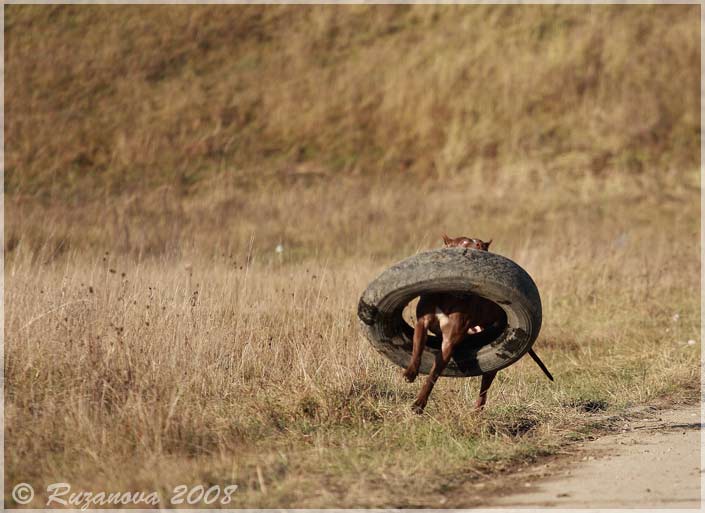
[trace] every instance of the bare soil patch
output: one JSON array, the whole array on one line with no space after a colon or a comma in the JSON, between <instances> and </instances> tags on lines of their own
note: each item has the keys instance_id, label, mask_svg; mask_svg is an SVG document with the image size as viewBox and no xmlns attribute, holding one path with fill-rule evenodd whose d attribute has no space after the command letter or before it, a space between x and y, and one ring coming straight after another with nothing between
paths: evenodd
<instances>
[{"instance_id":1,"label":"bare soil patch","mask_svg":"<svg viewBox=\"0 0 705 513\"><path fill-rule=\"evenodd\" d=\"M475 484L473 493L487 498L483 506L500 507L622 508L700 508L701 440L701 421L700 404L671 410L646 410L639 414L639 418L616 426L619 431L579 445L568 454L520 470L491 483Z\"/></svg>"}]
</instances>

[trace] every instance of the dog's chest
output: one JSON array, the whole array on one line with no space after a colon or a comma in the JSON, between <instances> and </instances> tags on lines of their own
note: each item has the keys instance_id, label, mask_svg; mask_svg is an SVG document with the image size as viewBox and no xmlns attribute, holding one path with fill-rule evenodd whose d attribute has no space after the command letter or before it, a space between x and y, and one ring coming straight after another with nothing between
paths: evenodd
<instances>
[{"instance_id":1,"label":"dog's chest","mask_svg":"<svg viewBox=\"0 0 705 513\"><path fill-rule=\"evenodd\" d=\"M446 315L439 307L435 307L435 315L436 319L438 322L441 329L445 328L450 322L448 315Z\"/></svg>"},{"instance_id":2,"label":"dog's chest","mask_svg":"<svg viewBox=\"0 0 705 513\"><path fill-rule=\"evenodd\" d=\"M461 330L470 334L476 333L481 330L480 326L477 326L472 317L472 315L467 312L461 312L455 311L453 317L438 307L435 307L434 315L435 319L434 325L432 329L437 327L439 332L444 332L452 324L451 328Z\"/></svg>"},{"instance_id":3,"label":"dog's chest","mask_svg":"<svg viewBox=\"0 0 705 513\"><path fill-rule=\"evenodd\" d=\"M417 307L417 317L426 316L429 322L428 329L435 334L438 335L449 330L454 331L458 330L473 333L478 332L478 326L482 318L479 311L478 299L473 297L459 297L453 294L423 295Z\"/></svg>"}]
</instances>

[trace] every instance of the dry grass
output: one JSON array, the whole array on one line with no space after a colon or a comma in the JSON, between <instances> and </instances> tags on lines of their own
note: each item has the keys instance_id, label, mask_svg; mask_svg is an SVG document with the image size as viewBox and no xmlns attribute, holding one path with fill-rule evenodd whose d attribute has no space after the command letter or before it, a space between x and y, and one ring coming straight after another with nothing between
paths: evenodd
<instances>
[{"instance_id":1,"label":"dry grass","mask_svg":"<svg viewBox=\"0 0 705 513\"><path fill-rule=\"evenodd\" d=\"M698 337L698 176L693 172L674 177L666 191L633 182L585 182L573 190L564 186L486 188L484 201L468 206L469 183L449 188L429 185L428 193L411 184L365 190L322 184L241 196L238 212L256 212L277 203L293 207L267 216L249 233L245 217L222 233L206 227L214 220L223 186L197 201L181 200L184 218L196 224L170 241L180 250L153 255L123 249L122 227L108 225L100 237L101 216L80 225L92 247L72 245L63 253L50 246L34 248L20 236L6 264L6 452L8 484L21 479L36 484L64 480L81 490L157 489L164 495L178 483L239 484L235 507L424 506L473 504L456 486L516 462L552 452L563 443L589 434L590 408L615 410L667 397L676 402L696 400L699 391L698 348L685 342ZM374 352L360 334L355 315L356 300L368 282L388 264L418 249L434 246L441 225L451 232L493 236L497 251L516 260L533 275L543 296L545 323L536 347L558 380L552 386L530 360L501 372L484 415L478 417L469 409L478 387L476 380L440 380L425 417L417 418L408 409L420 385L403 383L398 370ZM132 245L150 242L139 226L166 221L137 210L123 220ZM340 217L326 217L321 197L333 200ZM58 221L43 225L44 234L67 229ZM283 237L285 250L280 256L272 249ZM304 234L289 244L288 232Z\"/></svg>"},{"instance_id":2,"label":"dry grass","mask_svg":"<svg viewBox=\"0 0 705 513\"><path fill-rule=\"evenodd\" d=\"M625 170L650 174L697 164L700 133L700 26L698 5L490 6L26 6L8 6L6 10L6 186L21 193L86 196L85 191L129 189L160 184L187 187L210 175L225 174L260 183L264 175L287 175L298 172L327 172L335 175L411 173L416 176L465 176L528 163L553 175L609 174Z\"/></svg>"},{"instance_id":3,"label":"dry grass","mask_svg":"<svg viewBox=\"0 0 705 513\"><path fill-rule=\"evenodd\" d=\"M618 413L630 405L696 401L699 384L699 6L428 6L328 7L264 6L215 7L6 6L5 416L6 502L16 481L33 483L41 508L47 483L66 481L76 490L158 490L165 499L175 485L239 484L231 507L473 506L464 484L534 458L595 432L593 409ZM408 408L421 384L410 384L361 337L354 309L366 284L392 262L438 244L441 231L494 239L493 250L514 259L534 277L542 296L545 322L535 347L558 380L551 385L531 361L522 361L499 374L483 415L471 412L478 381L441 379L422 418Z\"/></svg>"}]
</instances>

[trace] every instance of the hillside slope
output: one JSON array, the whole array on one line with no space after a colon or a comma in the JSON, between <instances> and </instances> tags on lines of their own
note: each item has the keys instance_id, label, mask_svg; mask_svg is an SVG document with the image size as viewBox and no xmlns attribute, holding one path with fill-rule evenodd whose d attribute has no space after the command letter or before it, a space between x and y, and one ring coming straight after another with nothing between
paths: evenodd
<instances>
[{"instance_id":1,"label":"hillside slope","mask_svg":"<svg viewBox=\"0 0 705 513\"><path fill-rule=\"evenodd\" d=\"M5 10L5 184L7 191L34 193L95 191L97 184L114 191L168 184L187 186L216 173L234 174L245 180L288 173L397 174L439 177L501 172L521 164L553 176L561 174L657 173L666 168L697 165L699 159L700 73L699 6L477 6L359 6L9 6Z\"/></svg>"}]
</instances>

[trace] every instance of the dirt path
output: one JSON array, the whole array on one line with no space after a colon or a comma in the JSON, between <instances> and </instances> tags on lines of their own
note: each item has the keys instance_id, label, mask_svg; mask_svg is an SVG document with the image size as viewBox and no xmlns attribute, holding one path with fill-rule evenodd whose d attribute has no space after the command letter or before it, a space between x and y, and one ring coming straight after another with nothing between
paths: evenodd
<instances>
[{"instance_id":1,"label":"dirt path","mask_svg":"<svg viewBox=\"0 0 705 513\"><path fill-rule=\"evenodd\" d=\"M701 436L700 405L668 411L653 411L641 419L623 424L622 433L606 436L581 445L577 462L574 458L564 458L523 470L503 479L503 486L497 487L500 497L485 503L486 507L506 507L615 508L700 508L701 460L700 456Z\"/></svg>"}]
</instances>

